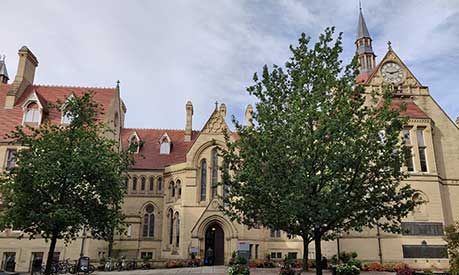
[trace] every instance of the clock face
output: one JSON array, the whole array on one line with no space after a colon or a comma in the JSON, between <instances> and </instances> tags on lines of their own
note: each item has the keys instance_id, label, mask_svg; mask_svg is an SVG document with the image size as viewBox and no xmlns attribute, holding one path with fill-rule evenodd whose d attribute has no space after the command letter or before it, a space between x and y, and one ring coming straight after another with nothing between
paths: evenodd
<instances>
[{"instance_id":1,"label":"clock face","mask_svg":"<svg viewBox=\"0 0 459 275\"><path fill-rule=\"evenodd\" d=\"M403 73L401 67L396 63L392 62L388 62L383 65L381 71L383 78L387 81L395 84L401 82L403 78Z\"/></svg>"}]
</instances>

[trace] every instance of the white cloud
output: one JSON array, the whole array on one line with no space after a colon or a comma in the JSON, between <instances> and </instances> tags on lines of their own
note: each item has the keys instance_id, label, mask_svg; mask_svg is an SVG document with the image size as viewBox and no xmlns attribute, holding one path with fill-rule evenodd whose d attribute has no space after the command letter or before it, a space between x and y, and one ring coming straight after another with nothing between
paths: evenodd
<instances>
[{"instance_id":1,"label":"white cloud","mask_svg":"<svg viewBox=\"0 0 459 275\"><path fill-rule=\"evenodd\" d=\"M116 0L94 1L87 0L73 1L47 0L43 1L25 1L3 0L0 52L7 54L8 69L13 76L17 61L17 51L23 44L29 46L40 59L36 83L90 86L114 86L117 79L121 81L122 95L128 107L127 126L136 127L184 128L185 103L189 98L195 105L194 127L201 128L217 101L227 103L229 113L241 117L246 104L255 101L244 91L251 81L253 72L261 69L263 64L283 64L289 55L288 44L295 44L301 31L315 38L327 26L335 25L338 31L344 31L344 57L347 61L354 52L354 40L358 10L358 1L305 1L295 0L273 1L212 0L196 1L127 1ZM430 86L431 93L452 116L459 114L459 107L452 103L459 101L459 88L453 84L458 73L459 33L459 1L374 0L364 2L364 15L373 38L376 54L381 57L385 54L387 40L391 40L398 54L410 67L423 84Z\"/></svg>"}]
</instances>

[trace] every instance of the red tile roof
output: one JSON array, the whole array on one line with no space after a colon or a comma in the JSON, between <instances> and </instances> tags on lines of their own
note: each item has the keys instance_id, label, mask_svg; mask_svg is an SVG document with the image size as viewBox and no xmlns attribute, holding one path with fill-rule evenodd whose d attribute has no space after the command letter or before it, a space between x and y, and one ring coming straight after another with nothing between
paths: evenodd
<instances>
[{"instance_id":1,"label":"red tile roof","mask_svg":"<svg viewBox=\"0 0 459 275\"><path fill-rule=\"evenodd\" d=\"M396 108L400 108L401 104L405 102L406 110L400 112L400 115L404 117L414 118L427 119L430 117L416 105L412 100L408 100L394 99L392 103L391 102L391 107L395 109Z\"/></svg>"},{"instance_id":2,"label":"red tile roof","mask_svg":"<svg viewBox=\"0 0 459 275\"><path fill-rule=\"evenodd\" d=\"M93 99L100 104L103 110L107 110L110 105L116 97L116 88L96 88L76 87L54 86L49 86L31 85L26 89L12 109L4 109L5 101L7 93L11 86L8 84L0 84L0 116L1 120L0 127L0 141L6 141L5 135L13 131L15 127L22 124L23 114L22 105L35 91L41 104L56 103L57 99L64 101L70 94L81 95L89 91L95 92ZM43 115L43 121L48 120L59 125L61 122L61 113L57 110L52 109Z\"/></svg>"},{"instance_id":3,"label":"red tile roof","mask_svg":"<svg viewBox=\"0 0 459 275\"><path fill-rule=\"evenodd\" d=\"M369 73L365 73L358 75L356 78L356 83L363 84L365 84L368 80L371 74Z\"/></svg>"},{"instance_id":4,"label":"red tile roof","mask_svg":"<svg viewBox=\"0 0 459 275\"><path fill-rule=\"evenodd\" d=\"M163 169L167 166L175 164L186 162L186 155L189 150L198 136L200 131L193 131L191 141L184 141L184 130L158 129L148 129L124 128L121 132L121 136L123 148L128 148L129 144L128 139L133 132L135 131L143 143L142 147L138 153L134 155L135 163L132 168L137 169ZM166 155L160 153L160 145L159 140L166 132L172 143L170 154Z\"/></svg>"}]
</instances>

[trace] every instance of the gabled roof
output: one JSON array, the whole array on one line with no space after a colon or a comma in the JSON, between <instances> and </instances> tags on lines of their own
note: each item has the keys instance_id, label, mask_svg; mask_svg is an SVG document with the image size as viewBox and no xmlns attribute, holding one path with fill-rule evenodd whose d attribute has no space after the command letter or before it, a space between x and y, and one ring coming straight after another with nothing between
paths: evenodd
<instances>
[{"instance_id":1,"label":"gabled roof","mask_svg":"<svg viewBox=\"0 0 459 275\"><path fill-rule=\"evenodd\" d=\"M422 87L422 85L419 81L414 75L400 58L390 46L388 50L388 51L382 59L378 64L368 76L365 76L365 80L362 84L367 84L371 82L371 79L375 77L379 72L382 65L389 61L391 61L399 63L402 67L408 74L405 78L410 78L414 79L417 84L418 85Z\"/></svg>"},{"instance_id":2,"label":"gabled roof","mask_svg":"<svg viewBox=\"0 0 459 275\"><path fill-rule=\"evenodd\" d=\"M82 95L91 90L94 94L93 99L100 104L103 110L107 110L117 96L116 88L100 88L78 87L54 86L31 85L25 90L12 109L4 109L7 94L12 85L7 84L0 84L0 142L7 140L5 136L15 129L15 127L22 124L23 114L22 106L30 97L34 92L44 109L45 109L48 103L56 103L57 100L64 102L69 95L73 94L78 95ZM59 110L52 109L43 117L43 121L50 121L57 124L61 123L62 114ZM103 113L99 115L99 119L105 118Z\"/></svg>"},{"instance_id":3,"label":"gabled roof","mask_svg":"<svg viewBox=\"0 0 459 275\"><path fill-rule=\"evenodd\" d=\"M160 129L123 128L121 132L122 148L128 148L128 137L135 131L141 139L143 143L143 145L138 154L134 155L135 163L132 168L135 169L163 169L167 166L175 164L186 162L186 155L189 150L198 136L200 131L193 131L191 141L185 141L184 138L185 133L184 130ZM166 132L172 143L170 154L160 154L160 145L159 140Z\"/></svg>"}]
</instances>

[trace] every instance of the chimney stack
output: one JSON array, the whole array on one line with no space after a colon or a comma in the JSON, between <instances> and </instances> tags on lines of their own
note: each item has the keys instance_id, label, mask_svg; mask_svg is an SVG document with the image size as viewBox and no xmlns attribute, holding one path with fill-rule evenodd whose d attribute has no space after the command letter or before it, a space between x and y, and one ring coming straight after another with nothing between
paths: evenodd
<instances>
[{"instance_id":1,"label":"chimney stack","mask_svg":"<svg viewBox=\"0 0 459 275\"><path fill-rule=\"evenodd\" d=\"M226 116L227 111L226 106L223 102L220 106L220 112L223 118L227 117Z\"/></svg>"},{"instance_id":2,"label":"chimney stack","mask_svg":"<svg viewBox=\"0 0 459 275\"><path fill-rule=\"evenodd\" d=\"M7 95L5 103L5 108L13 108L17 100L22 94L28 86L33 84L35 73L36 68L38 65L38 61L34 54L24 45L18 52L19 58L19 62L16 76Z\"/></svg>"},{"instance_id":3,"label":"chimney stack","mask_svg":"<svg viewBox=\"0 0 459 275\"><path fill-rule=\"evenodd\" d=\"M248 127L252 127L253 125L252 120L253 108L251 104L248 104L245 112L245 116L246 124Z\"/></svg>"},{"instance_id":4,"label":"chimney stack","mask_svg":"<svg viewBox=\"0 0 459 275\"><path fill-rule=\"evenodd\" d=\"M191 101L188 101L186 104L186 123L184 139L186 141L191 141L192 137L192 122L193 110L193 106Z\"/></svg>"},{"instance_id":5,"label":"chimney stack","mask_svg":"<svg viewBox=\"0 0 459 275\"><path fill-rule=\"evenodd\" d=\"M7 71L5 59L5 55L2 56L4 57L0 56L0 83L7 84L9 79L8 73Z\"/></svg>"}]
</instances>

